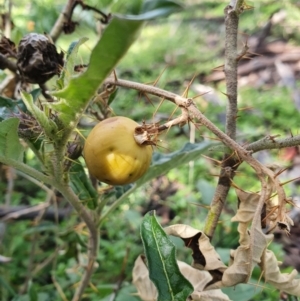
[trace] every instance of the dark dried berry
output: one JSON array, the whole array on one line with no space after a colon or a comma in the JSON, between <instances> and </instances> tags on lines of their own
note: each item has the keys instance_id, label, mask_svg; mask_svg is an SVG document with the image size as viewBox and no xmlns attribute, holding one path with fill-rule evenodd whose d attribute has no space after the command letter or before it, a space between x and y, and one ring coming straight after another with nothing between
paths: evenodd
<instances>
[{"instance_id":1,"label":"dark dried berry","mask_svg":"<svg viewBox=\"0 0 300 301\"><path fill-rule=\"evenodd\" d=\"M74 160L78 159L82 154L83 147L78 143L80 142L72 142L74 143L69 143L67 150L68 158Z\"/></svg>"},{"instance_id":2,"label":"dark dried berry","mask_svg":"<svg viewBox=\"0 0 300 301\"><path fill-rule=\"evenodd\" d=\"M26 139L33 140L37 139L41 134L42 130L39 124L35 118L30 115L20 111L19 113L13 113L12 116L18 118L20 121L18 131L19 136Z\"/></svg>"},{"instance_id":3,"label":"dark dried berry","mask_svg":"<svg viewBox=\"0 0 300 301\"><path fill-rule=\"evenodd\" d=\"M29 83L33 83L42 84L48 80L55 75L59 75L61 70L64 63L63 58L63 53L58 53L54 44L44 35L39 34L35 33L31 33L22 38L19 44L18 48L17 61L17 66L21 76L23 80Z\"/></svg>"},{"instance_id":4,"label":"dark dried berry","mask_svg":"<svg viewBox=\"0 0 300 301\"><path fill-rule=\"evenodd\" d=\"M70 34L74 32L77 25L79 25L79 23L77 22L71 21L71 20L67 22L64 22L63 27L63 32L66 34Z\"/></svg>"},{"instance_id":5,"label":"dark dried berry","mask_svg":"<svg viewBox=\"0 0 300 301\"><path fill-rule=\"evenodd\" d=\"M0 53L7 56L16 57L16 48L14 42L4 36L2 36L0 42Z\"/></svg>"}]
</instances>

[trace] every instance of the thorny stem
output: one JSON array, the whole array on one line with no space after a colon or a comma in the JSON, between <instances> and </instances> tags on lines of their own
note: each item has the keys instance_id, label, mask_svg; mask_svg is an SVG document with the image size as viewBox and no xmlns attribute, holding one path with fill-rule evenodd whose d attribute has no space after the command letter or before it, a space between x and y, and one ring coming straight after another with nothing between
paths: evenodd
<instances>
[{"instance_id":1,"label":"thorny stem","mask_svg":"<svg viewBox=\"0 0 300 301\"><path fill-rule=\"evenodd\" d=\"M207 118L199 111L191 99L185 98L176 94L156 87L129 81L126 80L109 78L104 81L109 84L128 88L135 89L141 92L148 93L158 96L171 101L178 106L187 110L188 110L189 114L188 118L192 119L193 118L197 119L200 123L213 133L228 147L232 150L236 152L240 160L247 162L259 175L263 174L273 180L276 190L278 194L279 202L283 204L286 198L285 193L278 179L274 175L273 171L263 165L251 156L252 152L247 150L222 131L217 127ZM228 167L227 174L233 171ZM184 120L180 119L181 123ZM102 216L102 220L105 218Z\"/></svg>"},{"instance_id":2,"label":"thorny stem","mask_svg":"<svg viewBox=\"0 0 300 301\"><path fill-rule=\"evenodd\" d=\"M191 100L176 94L151 85L143 84L131 81L119 79L115 79L112 77L110 77L106 79L104 83L107 84L114 85L137 90L143 93L148 93L169 100L180 107L187 107Z\"/></svg>"},{"instance_id":3,"label":"thorny stem","mask_svg":"<svg viewBox=\"0 0 300 301\"><path fill-rule=\"evenodd\" d=\"M225 30L226 34L225 39L225 61L224 70L226 81L226 95L228 99L226 114L226 121L225 130L226 134L234 140L236 139L236 128L237 106L237 86L238 78L237 71L238 63L237 42L237 38L239 17L236 10L233 6L228 5L225 9ZM215 193L211 202L210 209L208 213L204 229L204 232L211 240L213 236L227 197L235 171L238 165L235 157L228 153L225 153L224 155L218 182Z\"/></svg>"},{"instance_id":4,"label":"thorny stem","mask_svg":"<svg viewBox=\"0 0 300 301\"><path fill-rule=\"evenodd\" d=\"M71 16L73 7L76 0L69 0L64 8L63 12L60 15L57 20L50 33L50 36L54 43L55 43L58 38L60 35L63 29L64 23L68 22Z\"/></svg>"},{"instance_id":5,"label":"thorny stem","mask_svg":"<svg viewBox=\"0 0 300 301\"><path fill-rule=\"evenodd\" d=\"M227 135L219 129L210 121L197 109L193 103L192 99L185 98L177 94L157 87L131 81L111 78L106 78L105 83L118 86L125 88L134 89L139 91L143 93L148 93L163 98L172 102L185 110L189 110L189 116L194 116L205 126L210 130L219 138L224 142L223 138L228 141L225 145L230 141L234 141ZM261 139L248 145L244 148L238 144L239 143L234 142L239 148L245 152L251 153L267 149L275 149L287 147L300 145L300 134L289 138L277 139L276 140L269 136ZM170 124L177 126L178 122L170 121L163 125L169 128ZM180 120L180 122L184 122L182 116L176 118L176 120ZM230 149L234 150L236 149L229 146Z\"/></svg>"},{"instance_id":6,"label":"thorny stem","mask_svg":"<svg viewBox=\"0 0 300 301\"><path fill-rule=\"evenodd\" d=\"M275 137L269 136L267 136L246 146L246 150L250 150L253 152L257 152L262 150L271 149L279 149L283 148L296 146L300 145L300 135L297 135L292 137L279 139L275 139Z\"/></svg>"},{"instance_id":7,"label":"thorny stem","mask_svg":"<svg viewBox=\"0 0 300 301\"><path fill-rule=\"evenodd\" d=\"M63 11L57 20L50 33L50 36L54 43L58 38L63 30L64 26L72 22L72 17L74 10L77 5L81 6L83 10L91 10L97 13L102 17L100 21L105 24L107 24L112 16L109 14L107 15L100 10L96 8L86 4L81 0L69 0L66 5ZM73 22L74 24L77 22Z\"/></svg>"},{"instance_id":8,"label":"thorny stem","mask_svg":"<svg viewBox=\"0 0 300 301\"><path fill-rule=\"evenodd\" d=\"M236 138L236 128L237 106L237 81L238 83L237 74L237 69L238 65L237 56L237 40L238 22L239 18L235 10L234 11L230 5L225 8L225 25L226 29L225 44L225 63L224 70L226 81L226 95L228 99L228 104L226 114L226 134L235 140Z\"/></svg>"},{"instance_id":9,"label":"thorny stem","mask_svg":"<svg viewBox=\"0 0 300 301\"><path fill-rule=\"evenodd\" d=\"M44 174L29 166L24 164L21 162L8 158L2 155L0 155L0 162L1 162L6 165L12 166L16 169L38 180L43 183L54 186L54 182L52 178Z\"/></svg>"},{"instance_id":10,"label":"thorny stem","mask_svg":"<svg viewBox=\"0 0 300 301\"><path fill-rule=\"evenodd\" d=\"M225 49L225 63L224 70L226 78L226 94L228 98L228 103L226 115L226 137L231 138L231 143L236 137L237 98L237 70L239 57L237 51L237 42L238 24L239 18L238 13L243 2L244 1L235 1L234 5L230 5L225 8L225 24L226 28ZM204 233L212 239L228 193L231 186L231 181L234 176L237 166L237 159L230 154L225 154L221 169L217 187L209 211L204 229ZM119 80L111 81L108 79L108 83L119 85L126 85L126 87L135 89L158 96L162 96L161 92L158 88L150 86L143 86L147 89L139 89L141 88L140 84ZM179 99L172 93L165 91L163 97L175 103L180 107L186 107L186 103L182 104L182 97ZM197 113L199 119L203 124L203 116L201 116ZM207 126L211 131L213 124L207 125ZM178 120L173 124L179 124ZM187 109L191 112L190 108L194 107L192 106ZM219 137L217 132L213 132ZM239 152L237 153L242 157ZM235 147L233 149L237 150Z\"/></svg>"},{"instance_id":11,"label":"thorny stem","mask_svg":"<svg viewBox=\"0 0 300 301\"><path fill-rule=\"evenodd\" d=\"M277 219L285 224L285 219L284 215L282 215L284 211L282 209L285 204L286 198L285 192L280 182L272 170L261 164L261 163L251 156L252 152L248 151L227 135L219 129L210 121L198 110L193 103L188 109L191 115L192 115L197 119L207 128L212 132L227 146L232 150L237 152L239 158L243 161L247 162L256 172L262 184L262 191L264 188L264 181L262 174L270 178L273 182L278 195L279 207L278 211L280 215Z\"/></svg>"}]
</instances>

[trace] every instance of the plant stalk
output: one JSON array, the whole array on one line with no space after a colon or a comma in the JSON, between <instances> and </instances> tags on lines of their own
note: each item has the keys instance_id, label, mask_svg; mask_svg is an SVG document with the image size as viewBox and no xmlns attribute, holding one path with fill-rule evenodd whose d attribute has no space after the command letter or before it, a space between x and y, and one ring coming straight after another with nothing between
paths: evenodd
<instances>
[{"instance_id":1,"label":"plant stalk","mask_svg":"<svg viewBox=\"0 0 300 301\"><path fill-rule=\"evenodd\" d=\"M94 264L97 257L98 251L98 242L99 244L98 235L98 228L95 219L92 214L88 212L86 208L82 205L78 197L69 186L70 185L64 184L56 183L56 187L60 192L69 202L74 208L85 223L90 233L88 248L88 263L86 267L85 266L85 271L80 283L79 287L77 288L72 300L73 301L77 301L81 300L81 297L85 289L89 282L94 270Z\"/></svg>"},{"instance_id":2,"label":"plant stalk","mask_svg":"<svg viewBox=\"0 0 300 301\"><path fill-rule=\"evenodd\" d=\"M225 61L224 70L226 81L226 94L228 101L226 112L226 118L225 133L234 140L236 139L237 100L237 87L238 79L237 70L238 64L237 41L239 17L237 11L239 7L235 10L230 4L224 9L225 17ZM211 202L210 209L208 213L204 229L204 233L211 239L212 239L227 197L235 171L239 164L237 158L230 153L225 153L222 161L218 182L215 193Z\"/></svg>"}]
</instances>

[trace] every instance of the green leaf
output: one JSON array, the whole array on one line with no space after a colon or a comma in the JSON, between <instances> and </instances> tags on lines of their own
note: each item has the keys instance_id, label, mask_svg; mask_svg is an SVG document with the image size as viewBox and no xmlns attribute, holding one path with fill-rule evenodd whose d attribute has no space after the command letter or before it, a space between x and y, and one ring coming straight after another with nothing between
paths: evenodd
<instances>
[{"instance_id":1,"label":"green leaf","mask_svg":"<svg viewBox=\"0 0 300 301\"><path fill-rule=\"evenodd\" d=\"M152 160L152 164L145 175L137 181L137 186L141 186L143 184L160 175L165 173L174 168L178 167L183 164L187 164L187 163L200 157L207 149L211 147L215 143L209 142L203 142L195 144L189 143L185 144L182 149L172 153L166 154L158 153L154 153Z\"/></svg>"},{"instance_id":2,"label":"green leaf","mask_svg":"<svg viewBox=\"0 0 300 301\"><path fill-rule=\"evenodd\" d=\"M30 280L29 285L28 294L30 298L31 301L38 301L39 299L38 300L38 295L35 287L33 283Z\"/></svg>"},{"instance_id":3,"label":"green leaf","mask_svg":"<svg viewBox=\"0 0 300 301\"><path fill-rule=\"evenodd\" d=\"M137 296L135 296L136 290L136 288L132 285L127 285L125 284L118 292L116 297L114 299L115 294L111 294L100 300L98 301L108 301L112 300L119 301L141 301L141 299ZM103 292L103 289L102 290Z\"/></svg>"},{"instance_id":4,"label":"green leaf","mask_svg":"<svg viewBox=\"0 0 300 301\"><path fill-rule=\"evenodd\" d=\"M12 115L12 112L19 112L20 110L25 112L27 111L22 99L15 100L15 99L8 98L0 95L0 121L6 119ZM42 90L38 88L30 92L34 100L38 97L41 91Z\"/></svg>"},{"instance_id":5,"label":"green leaf","mask_svg":"<svg viewBox=\"0 0 300 301\"><path fill-rule=\"evenodd\" d=\"M34 227L29 228L25 230L22 234L25 236L28 235L28 236L33 234L45 232L51 232L55 233L55 230L56 232L58 228L57 228L58 226L53 224L53 223L48 222L50 223L41 224Z\"/></svg>"},{"instance_id":6,"label":"green leaf","mask_svg":"<svg viewBox=\"0 0 300 301\"><path fill-rule=\"evenodd\" d=\"M165 8L172 7L177 8L181 8L184 6L179 1L169 0L146 0L143 2L142 11L143 12L148 12L154 10L158 8Z\"/></svg>"},{"instance_id":7,"label":"green leaf","mask_svg":"<svg viewBox=\"0 0 300 301\"><path fill-rule=\"evenodd\" d=\"M49 295L48 294L44 292L39 292L41 293L37 293L37 299L32 299L32 296L30 294L22 295L15 296L11 301L31 301L35 300L42 301L47 301L51 300Z\"/></svg>"},{"instance_id":8,"label":"green leaf","mask_svg":"<svg viewBox=\"0 0 300 301\"><path fill-rule=\"evenodd\" d=\"M85 73L77 77L71 79L68 86L61 90L51 93L54 95L64 99L56 103L48 104L59 113L59 117L64 124L69 126L85 109L91 99L95 94L99 86L112 71L115 66L127 51L136 38L143 23L142 21L135 21L114 17L109 24L92 52L89 65Z\"/></svg>"},{"instance_id":9,"label":"green leaf","mask_svg":"<svg viewBox=\"0 0 300 301\"><path fill-rule=\"evenodd\" d=\"M210 205L212 199L215 192L215 186L211 183L206 180L202 179L201 179L197 182L196 187L196 188L201 194L201 202L206 205Z\"/></svg>"},{"instance_id":10,"label":"green leaf","mask_svg":"<svg viewBox=\"0 0 300 301\"><path fill-rule=\"evenodd\" d=\"M111 95L109 97L107 105L108 103L108 106L111 105L111 104L116 97L118 93L119 89L117 89L119 88L115 89Z\"/></svg>"},{"instance_id":11,"label":"green leaf","mask_svg":"<svg viewBox=\"0 0 300 301\"><path fill-rule=\"evenodd\" d=\"M90 209L95 209L97 206L98 194L97 192L92 185L79 161L75 161L77 162L70 168L70 185L81 201L85 202Z\"/></svg>"},{"instance_id":12,"label":"green leaf","mask_svg":"<svg viewBox=\"0 0 300 301\"><path fill-rule=\"evenodd\" d=\"M183 9L183 5L178 1L170 0L148 0L144 2L142 9L143 14L139 15L139 17L142 17L146 19L150 19L158 17L167 16L173 13L178 12Z\"/></svg>"},{"instance_id":13,"label":"green leaf","mask_svg":"<svg viewBox=\"0 0 300 301\"><path fill-rule=\"evenodd\" d=\"M261 294L261 291L257 289L257 287L253 284L239 284L235 286L234 287L222 288L223 293L224 293L233 301L247 301L252 299L255 295L260 294ZM258 281L254 280L253 279L253 283L255 283Z\"/></svg>"},{"instance_id":14,"label":"green leaf","mask_svg":"<svg viewBox=\"0 0 300 301\"><path fill-rule=\"evenodd\" d=\"M1 109L3 107L10 108L14 108L16 105L21 103L21 101L17 101L10 98L5 97L0 95L0 105Z\"/></svg>"},{"instance_id":15,"label":"green leaf","mask_svg":"<svg viewBox=\"0 0 300 301\"><path fill-rule=\"evenodd\" d=\"M48 137L55 137L58 130L56 123L52 120L46 115L45 111L43 111L35 105L33 96L30 94L23 91L22 90L21 95L21 96L28 110L37 120L45 132Z\"/></svg>"},{"instance_id":16,"label":"green leaf","mask_svg":"<svg viewBox=\"0 0 300 301\"><path fill-rule=\"evenodd\" d=\"M0 276L0 287L7 290L11 295L15 296L17 295L12 287L7 283L5 279Z\"/></svg>"},{"instance_id":17,"label":"green leaf","mask_svg":"<svg viewBox=\"0 0 300 301\"><path fill-rule=\"evenodd\" d=\"M80 46L88 40L89 39L84 37L76 41L71 43L67 52L66 59L64 65L64 67L59 79L57 80L57 84L59 88L63 89L69 82L71 79L74 72L74 68L78 52Z\"/></svg>"},{"instance_id":18,"label":"green leaf","mask_svg":"<svg viewBox=\"0 0 300 301\"><path fill-rule=\"evenodd\" d=\"M104 213L102 217L102 222L107 215L112 211L131 194L138 188L147 182L157 177L162 174L166 173L170 170L174 168L178 167L183 164L187 164L189 162L198 158L213 145L216 144L213 142L204 142L196 144L187 143L182 149L172 153L166 154L154 153L152 160L152 164L149 168L146 174L141 178L131 187L126 187L126 189L118 189L118 198L114 204ZM120 196L120 192L122 193Z\"/></svg>"},{"instance_id":19,"label":"green leaf","mask_svg":"<svg viewBox=\"0 0 300 301\"><path fill-rule=\"evenodd\" d=\"M187 279L180 272L176 259L176 250L174 245L157 221L153 210L152 212L146 214L141 225L141 235L143 243L148 264L149 276L152 281L155 285L158 291L158 301L179 301L186 300L189 295L194 291L193 287Z\"/></svg>"},{"instance_id":20,"label":"green leaf","mask_svg":"<svg viewBox=\"0 0 300 301\"><path fill-rule=\"evenodd\" d=\"M18 161L21 161L23 157L23 152L24 150L22 146L19 141L18 133L18 129L19 121L17 118L10 118L1 122L0 123L0 155L4 156L4 157Z\"/></svg>"},{"instance_id":21,"label":"green leaf","mask_svg":"<svg viewBox=\"0 0 300 301\"><path fill-rule=\"evenodd\" d=\"M125 185L119 186L114 186L114 193L117 199L118 198L120 197L128 191L130 191L134 186L134 184L129 184Z\"/></svg>"}]
</instances>

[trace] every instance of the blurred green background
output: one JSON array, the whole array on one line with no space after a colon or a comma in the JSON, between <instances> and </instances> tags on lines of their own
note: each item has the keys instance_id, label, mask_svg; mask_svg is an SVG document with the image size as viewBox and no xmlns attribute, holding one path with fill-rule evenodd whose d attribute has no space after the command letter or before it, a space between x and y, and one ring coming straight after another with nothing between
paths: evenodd
<instances>
[{"instance_id":1,"label":"blurred green background","mask_svg":"<svg viewBox=\"0 0 300 301\"><path fill-rule=\"evenodd\" d=\"M144 83L154 83L161 88L194 98L201 111L223 130L226 107L225 83L215 75L214 69L224 63L224 40L225 36L223 11L228 1L212 1L190 0L184 2L185 10L167 18L151 21L145 25L137 41L130 49L117 68L118 77ZM97 269L83 300L131 301L140 299L133 294L136 290L131 284L131 272L135 258L143 251L139 233L139 228L143 214L152 209L156 209L162 224L185 223L202 230L210 202L216 186L219 167L212 160L202 157L196 161L172 170L137 190L107 221L102 229ZM80 264L86 261L86 234L75 214L58 224L50 221L41 221L37 226L31 221L18 221L4 224L0 237L0 254L14 259L9 263L0 265L0 300L70 300L73 291L81 277L82 271ZM294 96L299 87L298 68L293 69L293 85L285 84L284 79L274 73L275 67L267 65L262 70L241 74L239 92L239 106L240 110L237 123L239 143L250 143L268 135L279 135L283 138L292 134L299 134L299 113ZM254 40L262 36L271 17L276 13L284 11L285 15L281 22L274 22L263 42L265 47L279 41L297 51L299 44L300 1L246 1L251 8L241 15L239 33L239 49L247 42L251 46ZM49 33L66 1L37 0L26 3L20 0L14 0L10 17L13 23L10 39L17 43L28 32ZM151 96L141 96L137 91L120 88L112 106L114 114L127 116L138 121L165 121L180 113L173 104ZM77 7L73 19L79 23L75 32L69 35L62 34L56 44L58 48L66 52L71 42L87 36L90 40L81 47L78 63L87 63L89 55L103 28L94 13ZM213 242L225 262L229 262L229 249L238 247L237 225L230 220L237 206L236 196L232 189ZM175 152L189 141L199 143L215 138L203 126L197 125L195 130L193 126L175 127L162 136L156 151L163 153ZM241 285L226 291L233 300L280 300L279 293L260 280L260 270L255 270L251 284ZM11 206L39 204L45 197L45 193L21 177L16 177ZM86 4L96 7L107 13L132 14L137 12L141 4L139 0L129 1L113 0L97 1L85 0ZM260 185L251 169L243 163L234 182L245 190L257 191ZM264 163L277 162L284 166L291 166L292 161L286 161L282 151L272 151L255 154ZM185 249L182 242L174 238L179 259L191 263L190 250ZM3 203L7 184L4 168L1 170L0 203ZM282 245L274 243L270 247L281 261L285 258ZM216 149L205 154L217 160L222 159L222 150ZM0 13L7 12L9 1L3 1L0 5ZM272 57L289 51L285 49L281 52L265 52L264 57ZM34 160L33 153L27 152L27 160ZM7 73L1 70L0 77L3 81ZM53 87L55 78L48 83L49 88ZM271 73L265 80L263 71ZM242 60L241 65L245 65L251 60ZM255 53L248 56L256 59ZM299 63L288 61L292 65Z\"/></svg>"}]
</instances>

